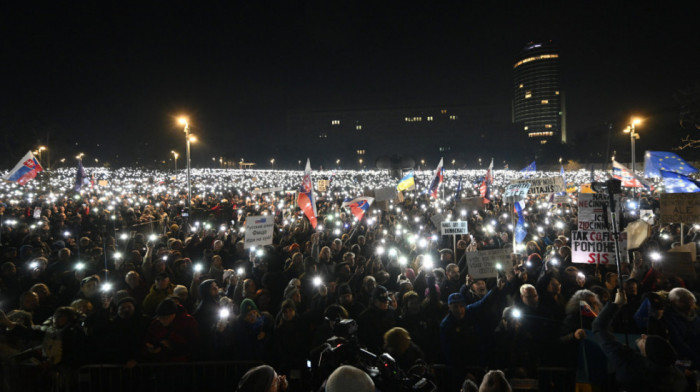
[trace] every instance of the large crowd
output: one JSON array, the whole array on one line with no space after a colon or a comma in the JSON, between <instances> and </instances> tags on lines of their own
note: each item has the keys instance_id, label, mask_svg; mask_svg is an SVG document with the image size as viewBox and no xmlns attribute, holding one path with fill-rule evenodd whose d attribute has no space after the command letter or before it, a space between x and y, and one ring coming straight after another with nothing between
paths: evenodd
<instances>
[{"instance_id":1,"label":"large crowd","mask_svg":"<svg viewBox=\"0 0 700 392\"><path fill-rule=\"evenodd\" d=\"M527 237L513 248L513 206L502 199L504 187L524 173L506 170L494 171L489 202L476 209L466 209L464 200L478 198L485 170L446 170L437 199L426 191L435 172L416 171L416 187L388 201L376 201L360 221L341 202L381 188L395 187L398 181L387 172L339 170L313 173L313 182L328 180L316 198L318 224L315 229L294 202L304 173L291 171L193 169L191 207L188 212L185 172L87 168L89 179L76 186L75 170L62 169L49 172L23 186L12 183L0 184L0 359L4 364L41 363L65 375L84 365L109 363L132 367L140 364L213 361L250 361L268 364L243 378L241 390L316 389L337 368L351 375L359 367L379 385L379 377L363 368L359 355L388 353L393 367L440 385L435 365L450 369L449 376L466 390L484 381L508 389L508 380L537 379L539 369L557 367L575 369L594 360L580 356L580 347L595 340L610 369L595 377L595 363L586 366L587 382L605 390L694 390L700 362L700 323L696 304L697 280L664 272L664 253L681 243L699 243L700 225L651 223L647 239L637 248L621 250L630 263L584 264L572 262L571 233L578 225L577 191L585 182L607 180L606 172L566 171L567 201L547 195L527 198L524 209ZM512 249L496 278L472 278L467 264L468 253L501 248ZM658 191L624 189L620 206L623 223L637 220L642 210L660 211ZM272 245L245 247L246 217L266 215L275 219ZM447 220L467 220L469 234L443 236L432 218L438 214ZM530 178L561 176L560 171L529 173ZM641 336L627 345L614 333ZM345 363L357 368L337 367Z\"/></svg>"}]
</instances>

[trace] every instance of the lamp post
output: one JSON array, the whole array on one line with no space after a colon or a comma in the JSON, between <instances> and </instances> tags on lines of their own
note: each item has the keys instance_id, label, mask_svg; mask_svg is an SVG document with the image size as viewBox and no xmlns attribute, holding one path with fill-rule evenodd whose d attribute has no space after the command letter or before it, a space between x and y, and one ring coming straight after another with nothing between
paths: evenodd
<instances>
[{"instance_id":1,"label":"lamp post","mask_svg":"<svg viewBox=\"0 0 700 392\"><path fill-rule=\"evenodd\" d=\"M171 153L173 155L174 159L174 167L176 173L177 171L177 160L179 156L179 155L176 151L172 150Z\"/></svg>"},{"instance_id":2,"label":"lamp post","mask_svg":"<svg viewBox=\"0 0 700 392\"><path fill-rule=\"evenodd\" d=\"M186 138L186 155L187 171L186 175L187 185L187 205L186 209L187 213L187 220L189 220L189 214L191 206L191 181L190 158L190 150L191 140L189 126L187 120L183 116L179 120L180 124L184 125L184 130Z\"/></svg>"},{"instance_id":3,"label":"lamp post","mask_svg":"<svg viewBox=\"0 0 700 392\"><path fill-rule=\"evenodd\" d=\"M271 169L275 169L274 168L275 159L273 157L270 161L271 167Z\"/></svg>"},{"instance_id":4,"label":"lamp post","mask_svg":"<svg viewBox=\"0 0 700 392\"><path fill-rule=\"evenodd\" d=\"M632 172L636 175L635 160L635 139L639 139L639 135L636 131L636 125L639 125L641 123L641 119L637 118L633 118L628 126L624 129L624 133L630 133L631 153L631 168Z\"/></svg>"},{"instance_id":5,"label":"lamp post","mask_svg":"<svg viewBox=\"0 0 700 392\"><path fill-rule=\"evenodd\" d=\"M637 118L632 118L630 124L623 131L630 134L631 152L631 169L634 176L636 176L635 144L635 140L639 138L639 134L636 131L636 125L639 125L641 123L641 119ZM633 190L633 197L636 197L636 192L637 191Z\"/></svg>"}]
</instances>

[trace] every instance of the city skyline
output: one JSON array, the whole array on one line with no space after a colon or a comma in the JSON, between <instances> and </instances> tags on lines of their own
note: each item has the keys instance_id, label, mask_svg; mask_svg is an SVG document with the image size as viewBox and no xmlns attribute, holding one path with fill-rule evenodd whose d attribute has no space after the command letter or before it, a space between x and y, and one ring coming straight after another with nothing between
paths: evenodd
<instances>
[{"instance_id":1,"label":"city skyline","mask_svg":"<svg viewBox=\"0 0 700 392\"><path fill-rule=\"evenodd\" d=\"M1 125L6 165L31 148L48 143L53 159L82 152L101 161L118 158L126 162L170 159L172 150L184 152L184 136L175 119L186 114L199 141L193 148L193 163L206 163L213 156L242 157L263 163L274 157L282 164L305 158L281 147L304 143L291 135L286 119L293 112L443 105L484 107L490 116L505 124L511 121L512 67L522 47L529 42L553 41L560 48L562 85L567 94L568 133L571 144L580 146L610 134L610 147L593 144L591 154L605 155L606 147L624 161L630 145L622 131L632 116L645 117L637 147L639 152L663 142L670 147L688 133L678 126L680 107L673 93L692 86L699 78L690 54L698 42L683 10L658 5L628 9L619 4L608 4L602 9L586 5L528 6L516 2L505 8L450 2L437 6L412 1L393 6L352 2L341 4L308 3L303 5L282 3L277 7L232 2L228 4L162 8L155 5L49 5L31 12L19 5L13 6L2 29L9 42Z\"/></svg>"}]
</instances>

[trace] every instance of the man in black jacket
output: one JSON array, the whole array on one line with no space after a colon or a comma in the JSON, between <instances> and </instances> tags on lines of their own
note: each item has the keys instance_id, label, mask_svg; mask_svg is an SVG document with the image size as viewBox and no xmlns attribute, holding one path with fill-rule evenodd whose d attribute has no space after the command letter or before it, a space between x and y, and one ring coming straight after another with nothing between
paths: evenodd
<instances>
[{"instance_id":1,"label":"man in black jacket","mask_svg":"<svg viewBox=\"0 0 700 392\"><path fill-rule=\"evenodd\" d=\"M640 354L616 341L615 337L608 329L616 313L627 302L624 292L618 289L614 303L608 303L601 312L593 323L592 328L597 337L606 356L614 367L617 381L622 387L628 390L663 391L681 391L685 389L686 381L683 376L674 366L676 355L675 351L667 340L655 335L644 335L636 341Z\"/></svg>"}]
</instances>

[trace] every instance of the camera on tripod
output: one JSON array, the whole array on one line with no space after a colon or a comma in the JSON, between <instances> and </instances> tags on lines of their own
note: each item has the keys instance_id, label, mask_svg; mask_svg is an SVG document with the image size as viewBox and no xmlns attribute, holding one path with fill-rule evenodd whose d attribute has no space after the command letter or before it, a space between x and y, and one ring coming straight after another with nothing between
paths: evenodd
<instances>
[{"instance_id":1,"label":"camera on tripod","mask_svg":"<svg viewBox=\"0 0 700 392\"><path fill-rule=\"evenodd\" d=\"M591 187L595 193L606 193L610 195L622 193L621 184L621 180L613 178L603 182L592 182Z\"/></svg>"},{"instance_id":2,"label":"camera on tripod","mask_svg":"<svg viewBox=\"0 0 700 392\"><path fill-rule=\"evenodd\" d=\"M355 366L368 374L380 390L389 392L394 391L401 392L405 391L424 392L430 392L437 391L436 386L430 381L418 375L406 374L398 365L393 357L389 353L384 353L379 356L361 347L357 338L358 325L354 319L345 319L335 322L333 329L335 335L327 340L320 355L319 368L325 380L334 369L345 364Z\"/></svg>"}]
</instances>

